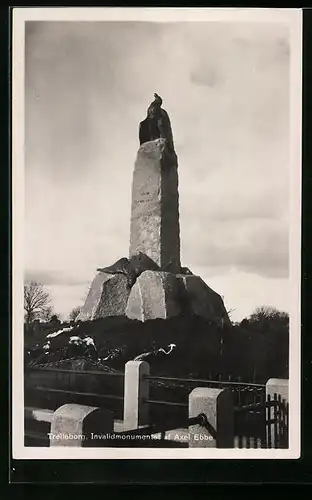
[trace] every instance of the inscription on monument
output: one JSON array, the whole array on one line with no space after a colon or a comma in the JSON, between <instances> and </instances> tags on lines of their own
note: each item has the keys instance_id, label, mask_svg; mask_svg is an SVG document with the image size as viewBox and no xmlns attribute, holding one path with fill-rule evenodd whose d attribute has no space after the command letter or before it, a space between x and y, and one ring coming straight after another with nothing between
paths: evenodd
<instances>
[{"instance_id":1,"label":"inscription on monument","mask_svg":"<svg viewBox=\"0 0 312 500\"><path fill-rule=\"evenodd\" d=\"M156 262L162 270L180 272L180 245L178 199L178 177L176 155L173 160L167 153L167 139L160 138L155 140L142 144L138 152L133 176L130 236L130 256L140 252L144 253ZM149 153L153 150L153 156Z\"/></svg>"}]
</instances>

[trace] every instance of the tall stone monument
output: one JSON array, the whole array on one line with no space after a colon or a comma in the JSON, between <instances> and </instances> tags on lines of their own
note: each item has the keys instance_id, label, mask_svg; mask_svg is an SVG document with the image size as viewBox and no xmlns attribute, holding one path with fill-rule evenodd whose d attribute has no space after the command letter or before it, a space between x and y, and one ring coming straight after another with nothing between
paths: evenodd
<instances>
[{"instance_id":1,"label":"tall stone monument","mask_svg":"<svg viewBox=\"0 0 312 500\"><path fill-rule=\"evenodd\" d=\"M180 237L179 224L177 156L169 153L166 144L166 139L160 138L145 143L139 148L133 175L130 238L130 257L142 252L153 260L161 269L176 273L180 272Z\"/></svg>"},{"instance_id":2,"label":"tall stone monument","mask_svg":"<svg viewBox=\"0 0 312 500\"><path fill-rule=\"evenodd\" d=\"M98 269L81 312L77 319L81 321L97 319L108 316L125 315L132 319L143 321L159 318L164 319L184 313L193 313L219 323L230 323L228 316L221 297L206 285L200 277L194 275L186 268L181 267L180 254L179 200L178 187L178 163L175 151L171 126L168 114L162 107L162 98L154 93L154 100L148 108L146 118L140 123L139 132L140 147L138 151L133 174L129 258L123 257L110 266Z\"/></svg>"}]
</instances>

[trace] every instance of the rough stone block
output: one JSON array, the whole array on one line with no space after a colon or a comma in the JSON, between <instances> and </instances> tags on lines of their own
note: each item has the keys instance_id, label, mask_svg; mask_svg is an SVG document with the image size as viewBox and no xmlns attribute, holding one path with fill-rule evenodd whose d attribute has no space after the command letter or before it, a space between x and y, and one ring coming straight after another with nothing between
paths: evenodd
<instances>
[{"instance_id":1,"label":"rough stone block","mask_svg":"<svg viewBox=\"0 0 312 500\"><path fill-rule=\"evenodd\" d=\"M178 281L173 273L158 271L145 271L140 276L132 288L129 297L126 309L126 315L131 319L136 319L142 321L146 321L151 319L160 318L165 319L180 314L181 310L179 303L179 298L180 286Z\"/></svg>"},{"instance_id":2,"label":"rough stone block","mask_svg":"<svg viewBox=\"0 0 312 500\"><path fill-rule=\"evenodd\" d=\"M193 275L186 275L178 274L177 276L184 288L184 301L189 312L195 313L199 316L215 321L220 324L231 324L222 299L219 294L218 294L207 285L199 276Z\"/></svg>"},{"instance_id":3,"label":"rough stone block","mask_svg":"<svg viewBox=\"0 0 312 500\"><path fill-rule=\"evenodd\" d=\"M179 228L177 156L169 153L164 138L143 143L138 152L133 175L131 216L130 237L130 257L141 252L149 257L163 270L175 273L180 272L180 233Z\"/></svg>"},{"instance_id":4,"label":"rough stone block","mask_svg":"<svg viewBox=\"0 0 312 500\"><path fill-rule=\"evenodd\" d=\"M198 387L193 390L189 395L189 417L194 418L201 414L205 414L209 426L193 425L189 427L190 438L189 443L189 447L197 447L230 448L234 447L234 409L233 405L232 394L229 389L217 389Z\"/></svg>"},{"instance_id":5,"label":"rough stone block","mask_svg":"<svg viewBox=\"0 0 312 500\"><path fill-rule=\"evenodd\" d=\"M125 315L125 311L130 291L128 284L127 277L122 274L111 275L100 271L95 277L92 283L84 305L76 321L85 321L97 319L109 316L114 316Z\"/></svg>"},{"instance_id":6,"label":"rough stone block","mask_svg":"<svg viewBox=\"0 0 312 500\"><path fill-rule=\"evenodd\" d=\"M50 446L83 447L96 447L103 446L103 441L94 436L102 435L113 431L113 413L105 409L90 406L75 404L65 404L56 410L53 415L51 425L51 430L49 434L50 442Z\"/></svg>"}]
</instances>

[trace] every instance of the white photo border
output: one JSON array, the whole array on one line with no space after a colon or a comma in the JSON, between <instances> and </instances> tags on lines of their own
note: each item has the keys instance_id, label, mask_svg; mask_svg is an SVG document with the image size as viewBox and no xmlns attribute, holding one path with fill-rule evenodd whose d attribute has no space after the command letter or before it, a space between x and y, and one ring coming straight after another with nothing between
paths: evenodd
<instances>
[{"instance_id":1,"label":"white photo border","mask_svg":"<svg viewBox=\"0 0 312 500\"><path fill-rule=\"evenodd\" d=\"M17 7L13 9L12 42L12 229L12 391L12 459L191 459L296 459L300 457L301 385L300 381L301 363L301 194L301 138L302 116L302 9L212 8L129 8L124 7L96 8L23 8ZM291 59L290 66L290 168L290 276L289 280L290 302L289 397L289 449L214 449L208 448L168 449L90 448L52 447L48 448L24 447L23 340L24 221L24 198L25 174L24 170L25 114L24 105L25 21L129 21L177 22L181 21L204 22L246 22L283 23L288 25L290 32Z\"/></svg>"}]
</instances>

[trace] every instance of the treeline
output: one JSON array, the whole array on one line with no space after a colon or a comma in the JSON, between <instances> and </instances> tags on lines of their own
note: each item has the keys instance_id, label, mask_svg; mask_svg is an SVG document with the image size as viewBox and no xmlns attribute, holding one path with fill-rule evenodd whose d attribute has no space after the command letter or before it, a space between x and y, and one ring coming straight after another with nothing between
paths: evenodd
<instances>
[{"instance_id":1,"label":"treeline","mask_svg":"<svg viewBox=\"0 0 312 500\"><path fill-rule=\"evenodd\" d=\"M53 339L49 353L44 356L45 361L56 361L65 356L66 348L70 336L89 336L94 340L97 358L103 358L114 349L119 351L118 357L110 362L112 367L123 371L125 363L139 354L167 347L171 342L177 346L171 354L157 357L150 361L152 374L217 379L228 379L252 382L264 382L271 377L288 378L288 319L285 314L269 308L260 308L251 317L234 326L226 326L222 328L218 325L194 315L182 315L166 320L156 319L143 323L123 317L110 317L100 320L75 325L71 331L63 333ZM30 332L30 325L24 327L28 337L27 348L31 344L30 339L43 344L48 333L69 325L71 323L64 323L60 326L44 324L38 324L36 334ZM267 317L270 312L271 319Z\"/></svg>"}]
</instances>

